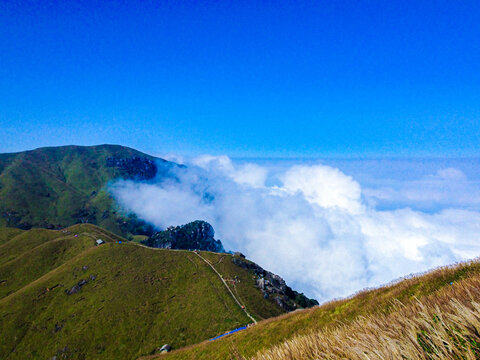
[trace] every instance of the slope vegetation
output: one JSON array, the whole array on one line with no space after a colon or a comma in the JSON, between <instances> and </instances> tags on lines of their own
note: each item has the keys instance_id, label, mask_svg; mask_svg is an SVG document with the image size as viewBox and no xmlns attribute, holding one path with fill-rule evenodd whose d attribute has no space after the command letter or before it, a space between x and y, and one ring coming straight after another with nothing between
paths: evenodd
<instances>
[{"instance_id":1,"label":"slope vegetation","mask_svg":"<svg viewBox=\"0 0 480 360\"><path fill-rule=\"evenodd\" d=\"M134 218L127 218L119 213L114 201L106 190L107 183L115 179L126 179L149 180L156 176L165 176L174 164L145 154L130 148L114 145L86 146L73 146L51 147L16 153L0 154L0 225L28 229L32 227L57 228L85 222L96 224L118 234L139 234L150 231L146 225Z\"/></svg>"},{"instance_id":2,"label":"slope vegetation","mask_svg":"<svg viewBox=\"0 0 480 360\"><path fill-rule=\"evenodd\" d=\"M6 239L0 247L0 330L2 337L0 344L0 359L52 359L55 355L59 359L131 359L150 354L167 342L175 349L197 343L252 322L233 298L217 274L194 252L149 248L125 241L116 235L90 224L81 224L62 230L33 229L26 231L13 231L7 228L0 229L0 239ZM255 286L255 281L248 271L235 265L231 255L201 252L214 265L221 269L220 274L231 287L242 303L257 320L281 314L283 310L272 301L263 298L262 293ZM99 246L95 245L98 238L107 242Z\"/></svg>"},{"instance_id":3,"label":"slope vegetation","mask_svg":"<svg viewBox=\"0 0 480 360\"><path fill-rule=\"evenodd\" d=\"M336 328L314 331L309 334L298 336L259 354L250 360L313 360L321 358L332 359L350 359L354 360L371 359L480 359L480 277L477 275L460 281L435 293L425 297L420 301L411 302L406 305L397 303L394 311L389 314L372 314Z\"/></svg>"},{"instance_id":4,"label":"slope vegetation","mask_svg":"<svg viewBox=\"0 0 480 360\"><path fill-rule=\"evenodd\" d=\"M286 359L351 358L390 359L402 357L388 356L389 350L384 346L391 341L392 348L398 345L397 351L410 342L409 347L417 346L424 353L405 352L406 358L417 359L432 359L443 358L439 355L435 358L435 345L442 342L418 325L432 323L436 326L457 327L461 329L470 327L470 336L466 330L463 338L454 339L448 338L443 339L451 343L455 341L462 343L472 340L474 345L477 338L472 336L472 322L465 321L451 322L452 317L463 315L478 319L480 295L478 288L480 284L480 263L476 261L440 269L423 275L403 280L381 288L361 292L350 298L331 302L318 307L298 311L262 321L246 330L212 342L206 342L170 353L163 359L251 359ZM437 321L433 314L444 315L446 320ZM474 359L465 354L454 359ZM356 358L352 354L359 349L363 349ZM362 356L362 351L368 351L369 357ZM465 308L456 307L454 300ZM469 350L478 355L480 350ZM423 308L417 301L425 302ZM406 339L403 343L399 340L402 336ZM407 319L406 314L415 314ZM420 333L420 343L416 340ZM376 341L371 341L372 337L377 337ZM442 303L445 307L439 308Z\"/></svg>"}]
</instances>

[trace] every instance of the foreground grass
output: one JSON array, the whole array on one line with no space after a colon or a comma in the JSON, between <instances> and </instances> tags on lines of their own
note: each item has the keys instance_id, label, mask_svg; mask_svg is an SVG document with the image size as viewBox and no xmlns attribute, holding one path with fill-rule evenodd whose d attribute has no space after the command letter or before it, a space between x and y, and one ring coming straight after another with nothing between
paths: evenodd
<instances>
[{"instance_id":1,"label":"foreground grass","mask_svg":"<svg viewBox=\"0 0 480 360\"><path fill-rule=\"evenodd\" d=\"M330 302L316 308L299 311L263 321L245 331L214 342L206 342L177 351L167 355L164 359L227 359L248 358L281 344L296 337L308 336L314 332L323 331L333 331L343 324L351 324L361 317L375 317L387 316L398 310L398 302L407 305L414 303L419 299L423 299L429 296L435 296L440 292L466 280L476 278L480 275L480 265L477 261L449 267L445 267L423 275L403 280L381 288L361 292L350 298Z\"/></svg>"},{"instance_id":2,"label":"foreground grass","mask_svg":"<svg viewBox=\"0 0 480 360\"><path fill-rule=\"evenodd\" d=\"M349 324L342 325L335 329L327 329L296 337L257 355L249 360L302 360L325 359L413 359L456 359L461 360L480 359L480 276L476 275L420 300L406 305L399 302L394 303L395 311L388 315L380 314L361 317Z\"/></svg>"}]
</instances>

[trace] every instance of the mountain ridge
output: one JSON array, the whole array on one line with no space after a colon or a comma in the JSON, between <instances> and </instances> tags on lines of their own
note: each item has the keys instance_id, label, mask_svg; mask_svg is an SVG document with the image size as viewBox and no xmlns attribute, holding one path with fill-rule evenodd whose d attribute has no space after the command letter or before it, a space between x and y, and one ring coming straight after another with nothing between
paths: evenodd
<instances>
[{"instance_id":1,"label":"mountain ridge","mask_svg":"<svg viewBox=\"0 0 480 360\"><path fill-rule=\"evenodd\" d=\"M153 233L153 227L131 214L122 211L108 191L108 183L120 179L134 179L140 181L148 181L157 176L168 176L172 168L182 166L172 162L146 154L134 149L118 145L77 146L47 147L21 152L0 154L0 225L25 229L36 227L58 229L78 223L90 223L97 224L119 235L128 236Z\"/></svg>"}]
</instances>

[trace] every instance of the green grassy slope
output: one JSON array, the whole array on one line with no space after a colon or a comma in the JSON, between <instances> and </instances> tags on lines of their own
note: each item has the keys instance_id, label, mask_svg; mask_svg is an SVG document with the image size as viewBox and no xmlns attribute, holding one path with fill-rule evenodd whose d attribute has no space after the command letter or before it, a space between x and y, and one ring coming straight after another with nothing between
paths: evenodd
<instances>
[{"instance_id":1,"label":"green grassy slope","mask_svg":"<svg viewBox=\"0 0 480 360\"><path fill-rule=\"evenodd\" d=\"M217 253L205 252L203 256L219 271L241 303L249 304L248 311L258 320L264 319L277 316L283 313L279 307L271 301L265 301L261 292L259 291L251 291L256 285L255 277L248 271L239 271L239 267L234 264L231 260L231 255L226 254L219 257Z\"/></svg>"},{"instance_id":2,"label":"green grassy slope","mask_svg":"<svg viewBox=\"0 0 480 360\"><path fill-rule=\"evenodd\" d=\"M23 230L15 228L0 228L0 245L2 245L8 241L9 241L15 237L17 235L23 232Z\"/></svg>"},{"instance_id":3,"label":"green grassy slope","mask_svg":"<svg viewBox=\"0 0 480 360\"><path fill-rule=\"evenodd\" d=\"M142 153L130 148L113 145L90 146L92 147L74 146L52 147L11 154L0 154L0 226L26 228L35 227L52 228L69 226L73 224L87 221L101 226L118 234L134 233L135 221L128 222L118 211L113 200L106 190L107 184L114 179L139 177L148 178L152 176L152 163L156 162L159 173L164 173L175 164Z\"/></svg>"},{"instance_id":4,"label":"green grassy slope","mask_svg":"<svg viewBox=\"0 0 480 360\"><path fill-rule=\"evenodd\" d=\"M53 357L73 359L130 359L149 354L167 342L177 348L197 343L250 322L244 313L234 301L217 275L193 252L146 248L133 243L117 243L118 237L96 226L84 224L70 227L64 231L32 230L12 233L13 237L1 246L9 251L0 264L0 332L2 336L0 343L0 359L49 359ZM224 278L236 277L242 285L238 291L249 311L261 318L279 314L282 310L262 296L249 280L251 275L244 269L233 266L230 255L201 252L226 273ZM83 280L88 280L79 291L70 295L65 293ZM106 240L107 244L95 247L94 242L98 237ZM0 234L5 234L9 229L1 229Z\"/></svg>"},{"instance_id":5,"label":"green grassy slope","mask_svg":"<svg viewBox=\"0 0 480 360\"><path fill-rule=\"evenodd\" d=\"M100 238L106 241L112 241L117 240L116 237L111 237L104 231L97 227L86 225L77 225L61 231L57 231L42 229L32 229L14 237L7 243L0 247L0 280L3 284L0 287L0 299L16 291L29 283L61 265L68 260L74 257L88 248L95 246L95 240ZM0 234L9 232L9 228L0 229Z\"/></svg>"},{"instance_id":6,"label":"green grassy slope","mask_svg":"<svg viewBox=\"0 0 480 360\"><path fill-rule=\"evenodd\" d=\"M440 269L419 277L409 279L381 288L362 292L351 298L331 302L319 307L298 311L260 322L256 325L246 330L212 342L205 342L173 352L161 358L171 360L182 359L204 359L215 360L246 357L251 357L259 351L267 349L297 335L307 334L313 331L337 327L340 323L347 324L361 316L372 314L387 314L394 310L398 300L404 304L410 303L428 296L432 296L436 293L450 286L450 283L457 283L480 275L480 262L473 262L454 267ZM236 357L231 357L233 353Z\"/></svg>"},{"instance_id":7,"label":"green grassy slope","mask_svg":"<svg viewBox=\"0 0 480 360\"><path fill-rule=\"evenodd\" d=\"M15 236L4 244L0 246L0 264L6 263L25 253L25 252L47 242L62 236L61 232L43 229L33 229L27 232L23 232ZM0 228L0 233L10 233L10 228L6 229Z\"/></svg>"}]
</instances>

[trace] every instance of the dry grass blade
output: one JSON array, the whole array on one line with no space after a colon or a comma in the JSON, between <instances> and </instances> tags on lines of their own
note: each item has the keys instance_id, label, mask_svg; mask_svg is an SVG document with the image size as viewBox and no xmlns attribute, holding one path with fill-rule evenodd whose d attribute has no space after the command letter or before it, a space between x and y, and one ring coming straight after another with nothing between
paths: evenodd
<instances>
[{"instance_id":1,"label":"dry grass blade","mask_svg":"<svg viewBox=\"0 0 480 360\"><path fill-rule=\"evenodd\" d=\"M266 351L259 353L250 360L309 360L324 359L337 360L341 359L360 360L392 360L397 359L420 360L436 360L444 359L467 360L480 359L480 276L473 276L421 300L416 300L407 304L393 300L394 311L387 315L379 314L360 317L348 324L342 324L334 329L326 329L295 337Z\"/></svg>"}]
</instances>

